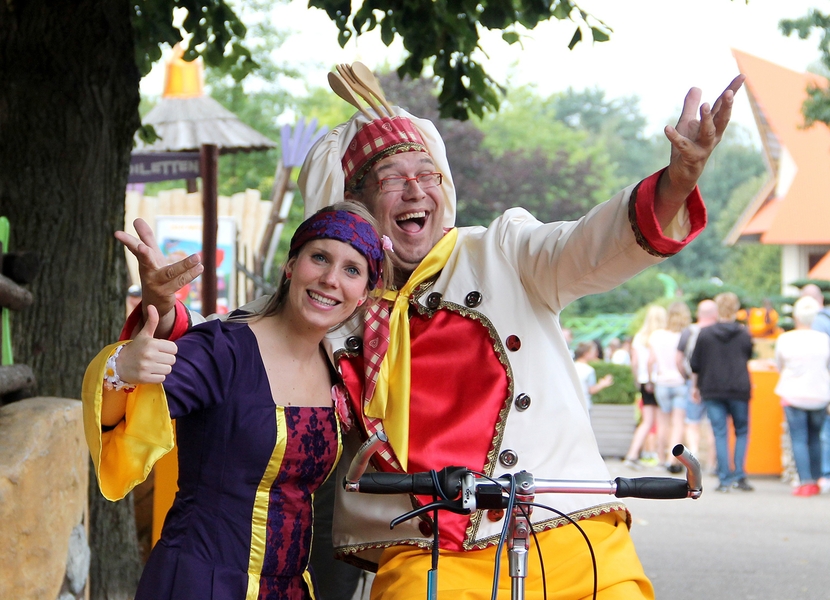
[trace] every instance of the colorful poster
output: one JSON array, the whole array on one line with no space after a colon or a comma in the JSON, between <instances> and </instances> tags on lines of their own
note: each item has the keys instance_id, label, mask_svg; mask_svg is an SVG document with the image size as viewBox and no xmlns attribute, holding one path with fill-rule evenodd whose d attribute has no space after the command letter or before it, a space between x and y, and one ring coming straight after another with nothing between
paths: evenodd
<instances>
[{"instance_id":1,"label":"colorful poster","mask_svg":"<svg viewBox=\"0 0 830 600\"><path fill-rule=\"evenodd\" d=\"M202 218L193 216L157 216L156 221L156 235L159 246L171 264L202 250ZM236 280L236 223L232 217L218 217L216 269L217 273L217 314L224 314L236 308L235 284ZM201 313L201 292L202 278L198 277L179 291L177 296L190 310Z\"/></svg>"}]
</instances>

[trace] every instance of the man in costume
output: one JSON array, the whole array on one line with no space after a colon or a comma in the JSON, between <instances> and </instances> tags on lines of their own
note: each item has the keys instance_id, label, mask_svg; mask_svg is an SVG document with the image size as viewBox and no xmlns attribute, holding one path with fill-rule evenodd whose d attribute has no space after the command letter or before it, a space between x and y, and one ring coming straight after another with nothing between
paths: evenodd
<instances>
[{"instance_id":1,"label":"man in costume","mask_svg":"<svg viewBox=\"0 0 830 600\"><path fill-rule=\"evenodd\" d=\"M309 152L299 178L307 215L346 196L366 204L392 242L398 290L365 315L332 333L327 339L347 387L362 437L382 429L390 440L375 458L375 469L417 472L458 464L494 476L521 469L551 479L610 479L595 441L577 377L557 319L563 307L581 296L607 291L687 245L705 227L705 208L695 183L728 124L734 96L744 81L739 75L712 106L700 103L700 90L690 90L677 127L665 129L672 148L669 167L622 191L578 221L543 224L521 208L511 208L488 227L455 228L455 192L442 140L433 124L396 107L393 114L371 119L361 112L320 140ZM334 546L343 558L377 572L371 597L396 600L424 597L432 534L430 522L414 519L389 530L389 521L426 499L352 494L338 493L334 519ZM577 520L590 538L598 562L599 599L653 598L653 591L635 553L628 531L630 519L624 504L590 495L537 495L538 503L549 505ZM498 511L468 515L441 514L440 598L490 598L495 550L505 517ZM593 586L590 553L580 534L563 518L537 508L531 515L545 561L544 569L531 557L526 598L541 598L543 574L552 598L590 597ZM153 252L152 232L138 231L150 247L125 239L142 264L144 298L168 314L166 331L186 327L186 313L175 309L170 290L200 271L196 259L165 267ZM506 569L502 569L500 588L511 589Z\"/></svg>"}]
</instances>

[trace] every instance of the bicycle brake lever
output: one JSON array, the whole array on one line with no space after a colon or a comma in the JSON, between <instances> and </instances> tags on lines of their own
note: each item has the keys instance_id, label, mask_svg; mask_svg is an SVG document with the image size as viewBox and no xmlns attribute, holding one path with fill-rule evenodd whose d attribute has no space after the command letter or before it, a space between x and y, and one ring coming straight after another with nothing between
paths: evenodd
<instances>
[{"instance_id":1,"label":"bicycle brake lever","mask_svg":"<svg viewBox=\"0 0 830 600\"><path fill-rule=\"evenodd\" d=\"M470 514L470 510L463 507L458 499L450 501L444 500L438 500L430 503L403 514L397 517L390 522L390 529L401 523L411 519L417 517L426 512L430 512L437 509L446 510L458 514Z\"/></svg>"}]
</instances>

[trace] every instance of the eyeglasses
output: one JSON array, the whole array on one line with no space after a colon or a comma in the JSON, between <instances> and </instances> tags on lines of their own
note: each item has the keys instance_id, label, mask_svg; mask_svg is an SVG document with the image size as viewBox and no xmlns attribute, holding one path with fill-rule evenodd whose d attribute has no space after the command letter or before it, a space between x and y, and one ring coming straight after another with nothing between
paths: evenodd
<instances>
[{"instance_id":1,"label":"eyeglasses","mask_svg":"<svg viewBox=\"0 0 830 600\"><path fill-rule=\"evenodd\" d=\"M422 189L426 189L442 185L443 175L437 172L431 173L424 173L414 177L390 177L379 180L377 183L383 192L397 192L404 191L410 181L416 181Z\"/></svg>"}]
</instances>

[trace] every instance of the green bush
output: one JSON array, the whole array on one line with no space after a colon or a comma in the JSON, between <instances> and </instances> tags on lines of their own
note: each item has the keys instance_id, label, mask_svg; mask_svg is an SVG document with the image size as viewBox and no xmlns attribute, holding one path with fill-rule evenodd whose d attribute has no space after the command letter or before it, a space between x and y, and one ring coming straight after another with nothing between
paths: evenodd
<instances>
[{"instance_id":1,"label":"green bush","mask_svg":"<svg viewBox=\"0 0 830 600\"><path fill-rule=\"evenodd\" d=\"M609 373L614 377L614 384L593 395L591 400L595 404L633 404L639 392L638 388L635 383L634 377L630 367L623 365L619 365L602 361L594 361L589 364L596 370L597 381Z\"/></svg>"}]
</instances>

